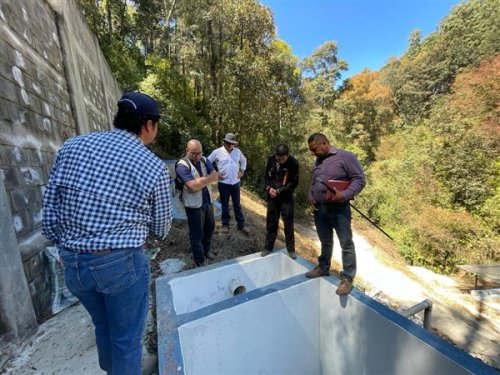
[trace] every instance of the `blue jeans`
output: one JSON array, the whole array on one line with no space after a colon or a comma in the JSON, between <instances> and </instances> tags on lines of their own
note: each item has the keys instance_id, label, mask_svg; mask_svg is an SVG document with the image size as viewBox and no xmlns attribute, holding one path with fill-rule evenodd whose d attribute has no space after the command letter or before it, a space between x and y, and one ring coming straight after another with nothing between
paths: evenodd
<instances>
[{"instance_id":1,"label":"blue jeans","mask_svg":"<svg viewBox=\"0 0 500 375\"><path fill-rule=\"evenodd\" d=\"M194 260L196 264L202 264L205 259L205 254L209 254L211 247L211 242L215 227L215 222L212 203L199 208L185 208L188 222L190 242Z\"/></svg>"},{"instance_id":2,"label":"blue jeans","mask_svg":"<svg viewBox=\"0 0 500 375\"><path fill-rule=\"evenodd\" d=\"M150 270L148 260L142 247L120 250L113 250L110 254L98 255L71 252L60 248L60 252L65 268L66 286L75 295L90 314L95 328L96 341L100 367L109 374L116 375L128 374L133 375L141 375L142 342L149 303Z\"/></svg>"},{"instance_id":3,"label":"blue jeans","mask_svg":"<svg viewBox=\"0 0 500 375\"><path fill-rule=\"evenodd\" d=\"M245 225L245 221L243 213L240 202L240 183L232 185L218 182L219 195L221 203L221 221L223 226L229 226L230 219L229 210L229 199L231 198L233 205L234 213L236 222L239 229L243 228Z\"/></svg>"},{"instance_id":4,"label":"blue jeans","mask_svg":"<svg viewBox=\"0 0 500 375\"><path fill-rule=\"evenodd\" d=\"M331 264L331 260L333 249L333 229L336 233L342 250L342 260L343 270L340 275L353 281L356 274L356 257L354 243L352 239L351 220L351 212L349 202L343 203L333 203L317 204L318 210L314 212L314 219L319 239L321 243L321 253L318 259L319 265L322 269L329 269Z\"/></svg>"}]
</instances>

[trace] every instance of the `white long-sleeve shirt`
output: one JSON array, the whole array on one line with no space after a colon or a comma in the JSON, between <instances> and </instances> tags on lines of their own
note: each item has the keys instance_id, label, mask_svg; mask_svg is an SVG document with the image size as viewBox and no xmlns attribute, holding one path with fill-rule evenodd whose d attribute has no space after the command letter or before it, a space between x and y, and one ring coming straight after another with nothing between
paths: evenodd
<instances>
[{"instance_id":1,"label":"white long-sleeve shirt","mask_svg":"<svg viewBox=\"0 0 500 375\"><path fill-rule=\"evenodd\" d=\"M216 149L208 156L208 160L212 163L215 162L217 166L218 171L223 175L219 182L232 185L237 184L240 180L238 177L238 171L245 172L247 164L247 160L243 154L239 149L235 147L229 153L224 146Z\"/></svg>"}]
</instances>

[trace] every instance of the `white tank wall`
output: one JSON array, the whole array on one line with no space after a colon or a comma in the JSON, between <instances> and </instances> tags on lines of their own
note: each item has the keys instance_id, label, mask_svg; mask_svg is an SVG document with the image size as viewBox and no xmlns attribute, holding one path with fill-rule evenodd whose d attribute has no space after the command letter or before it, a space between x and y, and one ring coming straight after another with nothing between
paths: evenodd
<instances>
[{"instance_id":1,"label":"white tank wall","mask_svg":"<svg viewBox=\"0 0 500 375\"><path fill-rule=\"evenodd\" d=\"M169 283L171 288L174 307L177 315L188 313L224 300L234 296L234 291L237 286L245 286L246 292L307 272L308 269L280 251L263 258L258 255L252 255L240 258L238 262L216 268L211 270L173 279Z\"/></svg>"},{"instance_id":2,"label":"white tank wall","mask_svg":"<svg viewBox=\"0 0 500 375\"><path fill-rule=\"evenodd\" d=\"M178 328L183 357L185 374L321 374L321 368L319 340L319 300L320 290L317 283L312 282L294 286L282 291L276 292L188 323Z\"/></svg>"},{"instance_id":3,"label":"white tank wall","mask_svg":"<svg viewBox=\"0 0 500 375\"><path fill-rule=\"evenodd\" d=\"M296 262L280 252L263 258L256 254L182 273L175 277L160 278L156 280L159 373L163 375L221 374L274 374L278 375L341 374L449 374L455 375L476 373L489 374L495 371L431 333L354 289L349 296L338 297L335 293L338 281L333 277L308 279L302 274L313 265L299 257ZM243 285L247 292L233 298L234 287Z\"/></svg>"},{"instance_id":4,"label":"white tank wall","mask_svg":"<svg viewBox=\"0 0 500 375\"><path fill-rule=\"evenodd\" d=\"M405 330L357 299L353 298L341 297L335 294L335 286L322 278L320 292L320 337L321 359L323 374L421 374L457 375L470 373L453 361L431 346Z\"/></svg>"},{"instance_id":5,"label":"white tank wall","mask_svg":"<svg viewBox=\"0 0 500 375\"><path fill-rule=\"evenodd\" d=\"M184 324L178 330L186 374L398 374L471 374L462 367L428 344L389 320L359 300L351 297L340 297L335 294L336 286L324 279L313 279L293 286Z\"/></svg>"}]
</instances>

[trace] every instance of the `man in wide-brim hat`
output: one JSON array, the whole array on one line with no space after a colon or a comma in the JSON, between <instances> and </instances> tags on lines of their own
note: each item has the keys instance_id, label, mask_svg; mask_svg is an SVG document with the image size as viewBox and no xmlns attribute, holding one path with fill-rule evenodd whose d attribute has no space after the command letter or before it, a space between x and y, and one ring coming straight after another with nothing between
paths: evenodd
<instances>
[{"instance_id":1,"label":"man in wide-brim hat","mask_svg":"<svg viewBox=\"0 0 500 375\"><path fill-rule=\"evenodd\" d=\"M215 165L221 176L218 183L218 188L220 197L222 212L221 217L223 232L229 234L230 215L229 212L229 199L231 198L233 204L234 214L238 229L248 236L249 231L245 224L245 220L240 201L240 180L246 170L247 162L245 157L241 151L235 146L238 144L235 134L231 133L227 133L224 138L222 147L216 149L208 156L208 160Z\"/></svg>"}]
</instances>

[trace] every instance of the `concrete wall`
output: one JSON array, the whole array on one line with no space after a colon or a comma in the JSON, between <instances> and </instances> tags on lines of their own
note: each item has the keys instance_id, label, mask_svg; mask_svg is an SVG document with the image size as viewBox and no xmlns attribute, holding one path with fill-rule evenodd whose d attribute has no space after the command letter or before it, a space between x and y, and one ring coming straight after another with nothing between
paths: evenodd
<instances>
[{"instance_id":1,"label":"concrete wall","mask_svg":"<svg viewBox=\"0 0 500 375\"><path fill-rule=\"evenodd\" d=\"M461 365L460 357L453 358L459 351L446 343L434 344L432 335L419 327L420 332L413 332L402 327L388 315L371 308L366 303L351 296L338 297L335 293L336 285L322 279L307 280L304 276L302 283L248 301L184 323L178 328L180 345L183 354L184 374L388 374L447 374L451 375L481 373ZM405 318L400 317L402 323L410 327L412 323ZM462 351L464 360L468 355ZM426 334L418 337L415 333Z\"/></svg>"},{"instance_id":2,"label":"concrete wall","mask_svg":"<svg viewBox=\"0 0 500 375\"><path fill-rule=\"evenodd\" d=\"M97 40L88 28L81 13L74 0L0 0L0 172L3 176L0 188L5 191L7 202L2 223L0 239L0 251L7 249L18 253L18 259L13 255L6 258L8 265L3 264L0 274L0 289L3 293L20 293L13 298L29 302L22 309L21 315L16 304L4 306L6 296L1 299L0 338L10 337L8 341L19 339L12 321L21 327L24 323L13 316L30 316L34 313L39 322L50 315L50 288L45 258L42 252L48 243L41 234L42 202L43 193L56 152L67 138L74 135L93 131L110 129L116 104L121 92L99 48ZM16 292L10 285L29 285L26 290ZM24 272L15 272L19 258ZM13 231L15 240L5 235Z\"/></svg>"},{"instance_id":3,"label":"concrete wall","mask_svg":"<svg viewBox=\"0 0 500 375\"><path fill-rule=\"evenodd\" d=\"M236 262L215 269L211 272L205 273L198 273L182 278L174 278L169 282L175 311L177 315L188 313L224 300L233 297L237 288L243 287L246 292L307 272L306 268L290 258L284 251L272 253L263 259L259 254L242 257ZM203 288L198 287L203 284ZM164 280L159 283L168 281Z\"/></svg>"},{"instance_id":4,"label":"concrete wall","mask_svg":"<svg viewBox=\"0 0 500 375\"><path fill-rule=\"evenodd\" d=\"M184 370L186 374L329 374L321 370L319 339L320 331L319 290L317 283L303 283L303 284L279 291L185 324L179 327L180 344L184 355Z\"/></svg>"},{"instance_id":5,"label":"concrete wall","mask_svg":"<svg viewBox=\"0 0 500 375\"><path fill-rule=\"evenodd\" d=\"M319 339L321 350L322 374L443 374L455 375L476 373L471 368L465 369L460 362L461 355L467 361L473 359L466 353L458 350L450 351L453 347L447 343L439 343L434 347L430 345L434 343L434 335L419 327L415 327L411 321L393 312L389 315L383 310L373 309L364 302L369 300L367 296L360 300L350 297L340 297L335 294L336 286L320 278L320 334Z\"/></svg>"},{"instance_id":6,"label":"concrete wall","mask_svg":"<svg viewBox=\"0 0 500 375\"><path fill-rule=\"evenodd\" d=\"M0 227L2 230L2 240L0 240L0 263L2 267L0 287L0 327L0 348L2 349L0 359L4 357L9 357L11 353L15 353L16 344L34 333L37 328L37 324L31 300L27 281L24 273L20 254L10 212L10 202L4 187L3 180L3 175L0 175ZM2 363L0 360L0 372Z\"/></svg>"}]
</instances>

